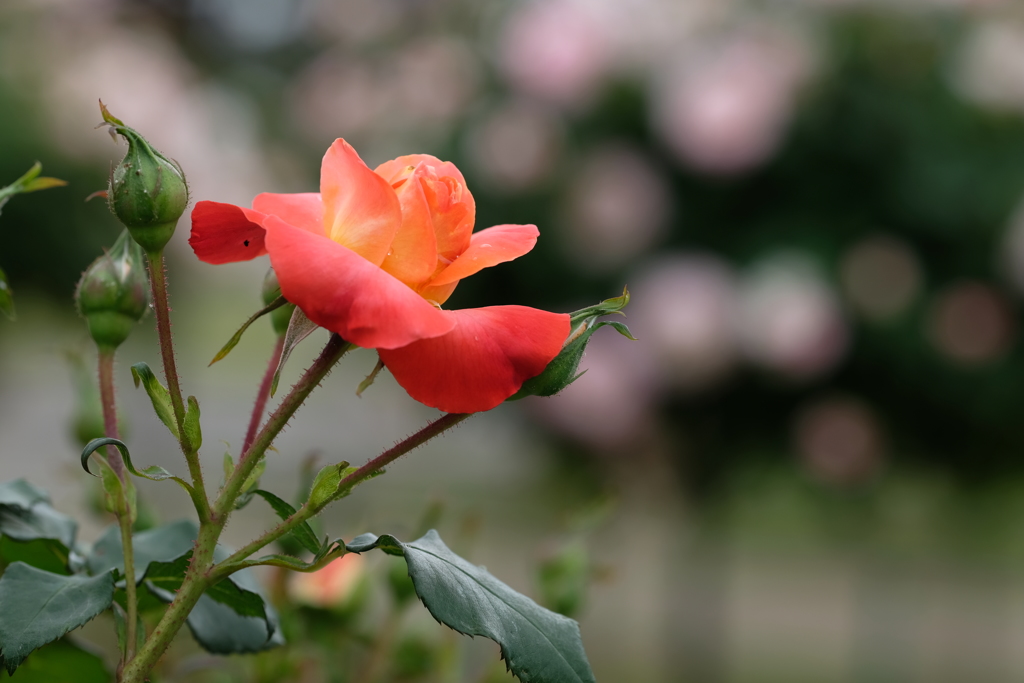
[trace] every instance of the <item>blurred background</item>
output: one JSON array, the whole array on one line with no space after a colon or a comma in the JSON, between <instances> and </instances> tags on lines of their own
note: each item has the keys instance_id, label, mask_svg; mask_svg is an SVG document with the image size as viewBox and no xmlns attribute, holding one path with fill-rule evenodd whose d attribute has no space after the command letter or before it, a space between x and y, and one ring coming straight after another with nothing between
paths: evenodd
<instances>
[{"instance_id":1,"label":"blurred background","mask_svg":"<svg viewBox=\"0 0 1024 683\"><path fill-rule=\"evenodd\" d=\"M501 406L400 462L325 515L331 536L372 531L410 537L426 514L455 548L522 592L578 618L597 679L605 682L1018 681L1024 678L1024 354L1020 336L1024 266L1024 5L1011 0L552 0L5 0L0 6L0 185L12 181L37 160L69 186L13 199L0 215L0 262L17 294L18 321L0 320L0 470L3 480L25 476L50 489L62 510L82 515L90 506L89 479L78 467L75 425L86 421L92 353L70 299L79 274L120 232L101 200L86 203L124 151L99 129L98 99L185 168L194 198L246 204L260 191L314 191L322 153L337 136L349 140L371 167L402 153L429 152L459 165L478 204L478 225L536 223L542 238L531 255L479 274L456 291L450 307L514 303L567 312L631 289L627 323L640 342L599 332L582 363L588 372L562 395ZM266 260L213 268L194 259L183 220L168 257L183 387L203 403L207 471L220 470L219 438L236 450L273 339L268 325L257 326L228 359L207 370L206 363L258 303ZM365 461L433 416L384 376L359 400L353 393L376 359L366 351L334 373L279 441L264 483L283 496L299 489L303 459ZM136 461L183 471L174 447L126 371L137 360L159 363L150 319L121 350L117 384ZM508 681L490 642L459 644L443 681ZM189 511L175 486L142 486L153 515L168 521ZM258 502L233 521L227 540L243 544L274 518ZM448 638L423 612L402 627L429 643ZM293 380L327 337L305 341L285 374ZM94 515L79 534L90 543L107 520ZM223 666L199 660L177 674ZM408 680L443 680L411 669Z\"/></svg>"}]
</instances>

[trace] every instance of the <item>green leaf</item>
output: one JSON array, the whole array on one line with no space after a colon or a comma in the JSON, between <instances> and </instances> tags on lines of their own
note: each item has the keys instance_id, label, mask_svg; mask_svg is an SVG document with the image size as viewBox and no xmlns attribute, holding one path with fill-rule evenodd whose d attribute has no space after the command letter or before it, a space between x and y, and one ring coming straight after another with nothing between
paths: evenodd
<instances>
[{"instance_id":1,"label":"green leaf","mask_svg":"<svg viewBox=\"0 0 1024 683\"><path fill-rule=\"evenodd\" d=\"M290 532L303 547L315 555L322 549L322 544L317 538L308 522L303 522ZM294 507L271 492L257 489L254 493L264 498L282 520L286 520L297 511Z\"/></svg>"},{"instance_id":2,"label":"green leaf","mask_svg":"<svg viewBox=\"0 0 1024 683\"><path fill-rule=\"evenodd\" d=\"M136 388L142 383L159 418L171 432L176 439L180 438L170 397L168 391L160 382L146 363L141 362L131 366L131 371Z\"/></svg>"},{"instance_id":3,"label":"green leaf","mask_svg":"<svg viewBox=\"0 0 1024 683\"><path fill-rule=\"evenodd\" d=\"M265 471L267 465L266 460L264 455L247 477L241 489L242 493L235 502L235 509L242 509L250 502L258 487L260 479Z\"/></svg>"},{"instance_id":4,"label":"green leaf","mask_svg":"<svg viewBox=\"0 0 1024 683\"><path fill-rule=\"evenodd\" d=\"M194 637L208 651L217 654L256 652L283 644L277 613L265 598L258 583L250 572L244 569L233 574L206 591L188 617L187 622ZM143 582L148 590L166 602L170 602L183 580L191 552L169 562L152 563ZM228 549L218 546L215 550L215 560L222 561L230 555Z\"/></svg>"},{"instance_id":5,"label":"green leaf","mask_svg":"<svg viewBox=\"0 0 1024 683\"><path fill-rule=\"evenodd\" d=\"M91 474L88 466L89 458L95 451L104 446L109 445L116 447L121 454L126 468L133 475L153 481L172 480L181 486L194 498L195 492L191 485L180 478L173 475L165 469L159 466L151 466L138 471L132 462L129 450L125 444L117 439L106 437L91 440L83 450L81 457L82 467Z\"/></svg>"},{"instance_id":6,"label":"green leaf","mask_svg":"<svg viewBox=\"0 0 1024 683\"><path fill-rule=\"evenodd\" d=\"M627 288L624 288L623 294L618 297L608 299L601 302L599 304L581 309L570 314L571 325L575 328L580 323L589 318L596 318L611 314L618 314L622 315L621 311L630 302L630 295Z\"/></svg>"},{"instance_id":7,"label":"green leaf","mask_svg":"<svg viewBox=\"0 0 1024 683\"><path fill-rule=\"evenodd\" d=\"M126 609L120 605L115 595L115 600L112 606L112 611L115 623L115 629L119 650L123 654L127 652L127 616ZM137 652L141 650L145 642L146 631L144 622L137 613L136 640L134 651Z\"/></svg>"},{"instance_id":8,"label":"green leaf","mask_svg":"<svg viewBox=\"0 0 1024 683\"><path fill-rule=\"evenodd\" d=\"M57 511L45 503L37 503L28 510L12 506L0 506L0 534L21 541L29 541L42 538L58 541L67 549L72 548L77 531L77 523L71 518Z\"/></svg>"},{"instance_id":9,"label":"green leaf","mask_svg":"<svg viewBox=\"0 0 1024 683\"><path fill-rule=\"evenodd\" d=\"M31 508L34 504L39 502L50 503L49 494L24 479L17 480L0 483L0 505L17 506L27 510Z\"/></svg>"},{"instance_id":10,"label":"green leaf","mask_svg":"<svg viewBox=\"0 0 1024 683\"><path fill-rule=\"evenodd\" d=\"M285 336L281 355L272 382L270 395L275 396L282 369L296 346L318 328L300 309L296 307L289 322Z\"/></svg>"},{"instance_id":11,"label":"green leaf","mask_svg":"<svg viewBox=\"0 0 1024 683\"><path fill-rule=\"evenodd\" d=\"M42 167L40 163L36 162L24 175L12 183L6 186L0 187L0 210L13 195L21 193L31 192L52 187L66 185L65 181L59 180L54 178L38 177Z\"/></svg>"},{"instance_id":12,"label":"green leaf","mask_svg":"<svg viewBox=\"0 0 1024 683\"><path fill-rule=\"evenodd\" d=\"M236 332L209 363L210 366L226 357L240 341L245 331L257 320L261 317L287 304L287 300L282 296L278 296L277 298L251 316Z\"/></svg>"},{"instance_id":13,"label":"green leaf","mask_svg":"<svg viewBox=\"0 0 1024 683\"><path fill-rule=\"evenodd\" d=\"M8 567L0 579L0 646L7 671L12 674L25 658L34 650L62 636L69 631L84 624L108 608L113 601L114 585L113 572L94 577L74 576L63 576L43 571L17 561Z\"/></svg>"},{"instance_id":14,"label":"green leaf","mask_svg":"<svg viewBox=\"0 0 1024 683\"><path fill-rule=\"evenodd\" d=\"M68 549L60 542L53 539L41 538L29 541L19 541L7 536L0 536L0 560L5 565L19 561L42 570L54 573L67 575L72 573L68 565L70 554Z\"/></svg>"},{"instance_id":15,"label":"green leaf","mask_svg":"<svg viewBox=\"0 0 1024 683\"><path fill-rule=\"evenodd\" d=\"M180 520L169 524L133 534L132 542L136 584L141 582L151 563L172 561L190 552L198 535L198 526L190 520ZM122 577L124 573L124 559L120 531L117 523L107 527L91 548L86 558L86 565L90 574L97 575L116 569Z\"/></svg>"},{"instance_id":16,"label":"green leaf","mask_svg":"<svg viewBox=\"0 0 1024 683\"><path fill-rule=\"evenodd\" d=\"M188 396L187 401L187 407L183 422L183 426L187 442L193 451L197 451L201 448L202 442L202 434L200 422L200 411L197 399L193 396Z\"/></svg>"},{"instance_id":17,"label":"green leaf","mask_svg":"<svg viewBox=\"0 0 1024 683\"><path fill-rule=\"evenodd\" d=\"M532 683L594 683L595 679L583 649L578 624L573 620L543 608L530 599L514 591L481 568L470 563L451 552L435 531L431 531L416 541L404 544L393 537L364 534L347 545L350 552L363 552L375 547L388 553L404 555L417 594L434 618L460 633L487 637L498 643L509 670L522 681Z\"/></svg>"},{"instance_id":18,"label":"green leaf","mask_svg":"<svg viewBox=\"0 0 1024 683\"><path fill-rule=\"evenodd\" d=\"M78 647L66 639L60 639L41 647L19 667L16 680L20 683L52 683L73 681L75 683L112 683L113 677L106 668L101 657ZM0 668L0 680L11 678L7 671Z\"/></svg>"},{"instance_id":19,"label":"green leaf","mask_svg":"<svg viewBox=\"0 0 1024 683\"><path fill-rule=\"evenodd\" d=\"M10 286L6 273L0 268L0 313L3 313L8 319L12 321L16 319L16 313L13 298L13 292Z\"/></svg>"}]
</instances>

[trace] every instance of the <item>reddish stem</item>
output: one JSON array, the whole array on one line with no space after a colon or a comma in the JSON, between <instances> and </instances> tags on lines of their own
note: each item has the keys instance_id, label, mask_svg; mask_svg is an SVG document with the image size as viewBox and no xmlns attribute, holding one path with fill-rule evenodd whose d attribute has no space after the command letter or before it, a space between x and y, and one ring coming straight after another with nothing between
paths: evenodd
<instances>
[{"instance_id":1,"label":"reddish stem","mask_svg":"<svg viewBox=\"0 0 1024 683\"><path fill-rule=\"evenodd\" d=\"M119 439L116 411L116 406L113 382L114 350L101 348L99 352L98 367L100 393L104 423L104 432L107 437ZM107 449L108 453L107 460L113 470L122 481L125 479L123 460L118 450L112 446Z\"/></svg>"},{"instance_id":2,"label":"reddish stem","mask_svg":"<svg viewBox=\"0 0 1024 683\"><path fill-rule=\"evenodd\" d=\"M255 403L248 427L240 453L245 453L255 439L270 393L271 384L283 351L285 335L279 335L257 394Z\"/></svg>"}]
</instances>

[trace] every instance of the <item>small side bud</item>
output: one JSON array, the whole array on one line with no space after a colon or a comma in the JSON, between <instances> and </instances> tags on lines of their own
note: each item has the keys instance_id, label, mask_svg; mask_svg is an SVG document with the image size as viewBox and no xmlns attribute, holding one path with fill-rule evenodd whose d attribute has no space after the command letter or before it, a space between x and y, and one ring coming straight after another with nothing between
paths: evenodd
<instances>
[{"instance_id":1,"label":"small side bud","mask_svg":"<svg viewBox=\"0 0 1024 683\"><path fill-rule=\"evenodd\" d=\"M603 301L597 305L585 308L570 314L571 331L559 353L540 374L524 382L519 391L506 400L517 400L529 395L551 396L563 390L579 377L582 373L577 373L578 367L590 338L597 329L606 326L611 326L628 339L635 340L627 327L620 322L598 321L600 317L611 314L625 315L620 312L629 303L628 289L624 289L622 296Z\"/></svg>"},{"instance_id":2,"label":"small side bud","mask_svg":"<svg viewBox=\"0 0 1024 683\"><path fill-rule=\"evenodd\" d=\"M79 312L86 319L92 338L101 349L112 350L119 346L129 335L135 324L145 315L150 302L148 277L145 268L145 259L140 247L125 229L109 251L97 259L88 267L78 284L75 295L76 304Z\"/></svg>"},{"instance_id":3,"label":"small side bud","mask_svg":"<svg viewBox=\"0 0 1024 683\"><path fill-rule=\"evenodd\" d=\"M294 304L289 303L274 310L270 313L271 324L276 335L281 336L285 334L295 308ZM262 289L262 299L265 306L269 305L282 295L280 286L274 270L269 269L263 282Z\"/></svg>"},{"instance_id":4,"label":"small side bud","mask_svg":"<svg viewBox=\"0 0 1024 683\"><path fill-rule=\"evenodd\" d=\"M110 209L130 232L134 240L148 253L159 253L173 235L178 220L188 205L188 190L184 174L179 165L153 148L139 133L111 115L101 101L101 113L112 134L120 134L128 142L128 152L113 170L107 197Z\"/></svg>"}]
</instances>

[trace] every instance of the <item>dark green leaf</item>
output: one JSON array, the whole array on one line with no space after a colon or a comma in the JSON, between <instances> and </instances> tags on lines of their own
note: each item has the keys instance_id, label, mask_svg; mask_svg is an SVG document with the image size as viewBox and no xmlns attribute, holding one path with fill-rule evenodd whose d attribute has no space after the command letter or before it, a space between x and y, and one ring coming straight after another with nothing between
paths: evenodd
<instances>
[{"instance_id":1,"label":"dark green leaf","mask_svg":"<svg viewBox=\"0 0 1024 683\"><path fill-rule=\"evenodd\" d=\"M404 554L417 595L438 621L463 634L484 636L497 642L508 667L521 681L533 683L591 683L595 681L583 648L577 623L573 620L545 609L530 599L514 591L481 568L473 565L450 551L435 531L431 530L419 540L405 544L390 536L374 537L371 533L360 536L347 546L351 552L361 552L377 547L391 554Z\"/></svg>"},{"instance_id":2,"label":"dark green leaf","mask_svg":"<svg viewBox=\"0 0 1024 683\"><path fill-rule=\"evenodd\" d=\"M16 313L13 298L13 292L10 286L6 273L0 268L0 313L3 313L8 319L12 321L16 319Z\"/></svg>"},{"instance_id":3,"label":"dark green leaf","mask_svg":"<svg viewBox=\"0 0 1024 683\"><path fill-rule=\"evenodd\" d=\"M127 638L127 615L126 610L120 603L115 594L115 600L112 605L112 609L115 625L115 629L119 650L122 654L126 652ZM140 616L137 615L136 640L134 651L138 652L144 646L146 633L145 625L142 621Z\"/></svg>"},{"instance_id":4,"label":"dark green leaf","mask_svg":"<svg viewBox=\"0 0 1024 683\"><path fill-rule=\"evenodd\" d=\"M289 322L285 337L281 355L272 382L270 394L275 395L282 369L296 346L318 328L316 324L309 320L300 309L296 307Z\"/></svg>"},{"instance_id":5,"label":"dark green leaf","mask_svg":"<svg viewBox=\"0 0 1024 683\"><path fill-rule=\"evenodd\" d=\"M113 572L93 577L56 575L18 562L9 566L0 578L0 641L4 663L9 673L13 673L29 653L87 622L109 607L113 599L114 585Z\"/></svg>"},{"instance_id":6,"label":"dark green leaf","mask_svg":"<svg viewBox=\"0 0 1024 683\"><path fill-rule=\"evenodd\" d=\"M322 545L307 522L303 522L290 532L302 545L306 549L315 555L321 550ZM263 490L255 490L254 493L264 498L282 520L286 520L295 513L296 509L273 493Z\"/></svg>"},{"instance_id":7,"label":"dark green leaf","mask_svg":"<svg viewBox=\"0 0 1024 683\"><path fill-rule=\"evenodd\" d=\"M142 383L160 420L165 424L175 438L180 438L170 397L168 391L160 382L146 363L141 362L131 366L131 371L136 388Z\"/></svg>"},{"instance_id":8,"label":"dark green leaf","mask_svg":"<svg viewBox=\"0 0 1024 683\"><path fill-rule=\"evenodd\" d=\"M258 319L264 315L288 303L284 296L279 296L269 304L255 313L244 323L221 349L209 364L212 365L227 356L240 341L245 331Z\"/></svg>"},{"instance_id":9,"label":"dark green leaf","mask_svg":"<svg viewBox=\"0 0 1024 683\"><path fill-rule=\"evenodd\" d=\"M28 541L41 538L57 540L68 549L72 548L77 531L77 523L71 518L57 511L45 503L37 503L28 510L11 506L0 506L0 534L21 541Z\"/></svg>"},{"instance_id":10,"label":"dark green leaf","mask_svg":"<svg viewBox=\"0 0 1024 683\"><path fill-rule=\"evenodd\" d=\"M228 606L242 616L266 618L263 596L257 592L239 587L239 582L245 583L245 575L238 577L237 573L206 589L205 594L220 603ZM181 586L191 558L191 552L168 562L151 562L145 577L148 584L171 594Z\"/></svg>"},{"instance_id":11,"label":"dark green leaf","mask_svg":"<svg viewBox=\"0 0 1024 683\"><path fill-rule=\"evenodd\" d=\"M170 562L190 552L198 533L198 528L194 522L187 520L181 520L176 522L133 534L133 549L136 583L141 582L152 562ZM124 575L124 560L119 526L114 524L107 528L93 546L86 559L89 574L97 575L115 569Z\"/></svg>"},{"instance_id":12,"label":"dark green leaf","mask_svg":"<svg viewBox=\"0 0 1024 683\"><path fill-rule=\"evenodd\" d=\"M0 559L4 565L19 561L42 570L54 573L66 575L72 573L68 567L69 555L69 549L62 543L53 539L41 538L29 541L19 541L7 536L0 536Z\"/></svg>"},{"instance_id":13,"label":"dark green leaf","mask_svg":"<svg viewBox=\"0 0 1024 683\"><path fill-rule=\"evenodd\" d=\"M0 505L17 506L27 510L31 508L37 502L51 503L50 499L47 493L24 479L17 480L0 483Z\"/></svg>"},{"instance_id":14,"label":"dark green leaf","mask_svg":"<svg viewBox=\"0 0 1024 683\"><path fill-rule=\"evenodd\" d=\"M113 677L106 668L101 657L78 647L66 639L60 639L40 648L19 667L16 680L20 683L62 683L66 682L83 683L112 683ZM0 681L11 676L0 668Z\"/></svg>"}]
</instances>

